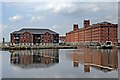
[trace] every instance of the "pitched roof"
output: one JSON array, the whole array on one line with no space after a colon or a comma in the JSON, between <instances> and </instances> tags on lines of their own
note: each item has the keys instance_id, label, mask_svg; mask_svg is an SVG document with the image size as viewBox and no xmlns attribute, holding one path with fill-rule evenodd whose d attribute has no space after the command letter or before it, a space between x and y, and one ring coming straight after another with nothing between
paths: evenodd
<instances>
[{"instance_id":1,"label":"pitched roof","mask_svg":"<svg viewBox=\"0 0 120 80\"><path fill-rule=\"evenodd\" d=\"M43 34L47 32L49 32L51 34L59 34L49 29L43 29L31 28L22 28L24 29L20 29L19 31L15 31L12 33L19 33L17 34L25 32L29 32L33 34Z\"/></svg>"}]
</instances>

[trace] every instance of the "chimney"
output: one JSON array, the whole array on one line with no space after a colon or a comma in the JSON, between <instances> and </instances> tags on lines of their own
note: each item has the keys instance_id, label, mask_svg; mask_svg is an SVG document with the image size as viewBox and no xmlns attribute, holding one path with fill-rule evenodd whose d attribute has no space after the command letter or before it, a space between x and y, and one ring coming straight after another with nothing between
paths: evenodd
<instances>
[{"instance_id":1,"label":"chimney","mask_svg":"<svg viewBox=\"0 0 120 80\"><path fill-rule=\"evenodd\" d=\"M5 38L3 38L3 45L5 42Z\"/></svg>"},{"instance_id":2,"label":"chimney","mask_svg":"<svg viewBox=\"0 0 120 80\"><path fill-rule=\"evenodd\" d=\"M87 19L85 19L84 22L84 28L86 28L90 26L90 21Z\"/></svg>"},{"instance_id":3,"label":"chimney","mask_svg":"<svg viewBox=\"0 0 120 80\"><path fill-rule=\"evenodd\" d=\"M78 30L78 24L73 24L73 29L74 31Z\"/></svg>"}]
</instances>

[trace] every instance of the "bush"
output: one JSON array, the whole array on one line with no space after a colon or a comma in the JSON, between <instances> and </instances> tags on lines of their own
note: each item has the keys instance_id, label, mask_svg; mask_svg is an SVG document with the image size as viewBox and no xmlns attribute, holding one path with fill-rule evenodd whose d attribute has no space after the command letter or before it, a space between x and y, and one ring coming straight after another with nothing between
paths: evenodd
<instances>
[{"instance_id":1,"label":"bush","mask_svg":"<svg viewBox=\"0 0 120 80\"><path fill-rule=\"evenodd\" d=\"M70 46L70 44L66 44L66 46Z\"/></svg>"}]
</instances>

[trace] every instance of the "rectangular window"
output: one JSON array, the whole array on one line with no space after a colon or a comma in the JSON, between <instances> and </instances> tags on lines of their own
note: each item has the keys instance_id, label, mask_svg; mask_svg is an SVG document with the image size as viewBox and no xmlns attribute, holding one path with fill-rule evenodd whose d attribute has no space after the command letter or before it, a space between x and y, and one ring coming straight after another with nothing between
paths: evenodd
<instances>
[{"instance_id":1,"label":"rectangular window","mask_svg":"<svg viewBox=\"0 0 120 80\"><path fill-rule=\"evenodd\" d=\"M34 38L37 39L37 37Z\"/></svg>"},{"instance_id":2,"label":"rectangular window","mask_svg":"<svg viewBox=\"0 0 120 80\"><path fill-rule=\"evenodd\" d=\"M19 39L19 37L14 37L14 39Z\"/></svg>"}]
</instances>

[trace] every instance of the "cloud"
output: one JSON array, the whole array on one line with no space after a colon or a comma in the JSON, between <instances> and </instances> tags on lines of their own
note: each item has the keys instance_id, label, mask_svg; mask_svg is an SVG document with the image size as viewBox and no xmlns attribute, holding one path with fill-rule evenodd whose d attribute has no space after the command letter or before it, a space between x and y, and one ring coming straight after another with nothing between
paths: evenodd
<instances>
[{"instance_id":1,"label":"cloud","mask_svg":"<svg viewBox=\"0 0 120 80\"><path fill-rule=\"evenodd\" d=\"M99 8L96 4L91 4L87 6L86 9L93 10L91 11L96 12L100 10L100 6Z\"/></svg>"},{"instance_id":2,"label":"cloud","mask_svg":"<svg viewBox=\"0 0 120 80\"><path fill-rule=\"evenodd\" d=\"M0 24L0 29L1 31L0 32L5 29L8 28L8 25L6 25Z\"/></svg>"},{"instance_id":3,"label":"cloud","mask_svg":"<svg viewBox=\"0 0 120 80\"><path fill-rule=\"evenodd\" d=\"M58 27L56 26L55 24L52 28L54 29Z\"/></svg>"},{"instance_id":4,"label":"cloud","mask_svg":"<svg viewBox=\"0 0 120 80\"><path fill-rule=\"evenodd\" d=\"M58 25L54 25L50 28L53 30L59 33L60 31L64 31L60 29L62 28Z\"/></svg>"},{"instance_id":5,"label":"cloud","mask_svg":"<svg viewBox=\"0 0 120 80\"><path fill-rule=\"evenodd\" d=\"M7 30L8 26L9 25L6 25L0 24L0 42L2 38L2 32L5 31L6 28Z\"/></svg>"},{"instance_id":6,"label":"cloud","mask_svg":"<svg viewBox=\"0 0 120 80\"><path fill-rule=\"evenodd\" d=\"M9 20L14 21L18 21L23 19L23 17L19 15L14 15L16 16L9 17Z\"/></svg>"},{"instance_id":7,"label":"cloud","mask_svg":"<svg viewBox=\"0 0 120 80\"><path fill-rule=\"evenodd\" d=\"M106 15L108 16L105 16L104 20L109 21L113 23L117 23L118 21L118 17L116 16L110 15Z\"/></svg>"},{"instance_id":8,"label":"cloud","mask_svg":"<svg viewBox=\"0 0 120 80\"><path fill-rule=\"evenodd\" d=\"M89 12L97 12L101 10L107 9L109 8L105 8L107 4L109 6L111 5L108 3L102 4L104 3L94 2L95 3L85 2L87 3L83 2L79 3L75 2L49 2L41 4L41 6L38 4L35 5L34 8L32 6L33 11L32 9L32 12L47 11L48 13L48 11L56 13L60 14L59 13L65 14L69 14L78 12L82 11L81 14L88 11Z\"/></svg>"},{"instance_id":9,"label":"cloud","mask_svg":"<svg viewBox=\"0 0 120 80\"><path fill-rule=\"evenodd\" d=\"M82 3L74 2L44 2L40 3L42 2L36 3L37 2L31 3L24 2L22 3L9 3L8 6L13 6L14 8L14 6L18 8L20 10L25 10L26 13L26 10L28 14L29 12L30 16L33 12L33 14L35 13L39 13L41 11L58 13L58 14L60 13L65 14L69 14L78 12L82 11L81 14L88 11L89 12L98 12L98 11L111 8L112 7L105 7L108 6L106 5L111 6L109 3L105 3L95 2L92 3L88 2L80 2Z\"/></svg>"},{"instance_id":10,"label":"cloud","mask_svg":"<svg viewBox=\"0 0 120 80\"><path fill-rule=\"evenodd\" d=\"M1 37L2 29L2 24L0 24L0 35Z\"/></svg>"},{"instance_id":11,"label":"cloud","mask_svg":"<svg viewBox=\"0 0 120 80\"><path fill-rule=\"evenodd\" d=\"M49 3L45 5L45 9L48 10L52 11L56 13L62 12L66 12L67 11L69 13L73 12L76 8L74 4L69 2L65 3L67 2L63 3L65 2L61 2L59 3Z\"/></svg>"},{"instance_id":12,"label":"cloud","mask_svg":"<svg viewBox=\"0 0 120 80\"><path fill-rule=\"evenodd\" d=\"M32 22L43 21L45 20L45 17L41 16L32 16L31 19Z\"/></svg>"},{"instance_id":13,"label":"cloud","mask_svg":"<svg viewBox=\"0 0 120 80\"><path fill-rule=\"evenodd\" d=\"M24 5L24 2L21 6L23 6L28 9L32 9L28 11L32 13L33 13L41 11L47 11L48 13L48 11L56 13L66 12L67 14L67 12L70 13L74 12L76 9L76 5L72 2L45 2L47 3L44 2L42 3L28 4ZM13 3L13 7L15 5L19 7L18 5L14 4ZM28 8L28 6L29 6L29 7ZM20 7L20 8L21 8L22 7Z\"/></svg>"}]
</instances>

